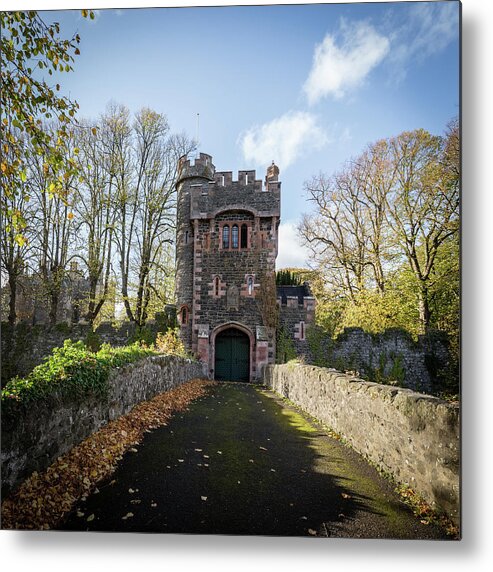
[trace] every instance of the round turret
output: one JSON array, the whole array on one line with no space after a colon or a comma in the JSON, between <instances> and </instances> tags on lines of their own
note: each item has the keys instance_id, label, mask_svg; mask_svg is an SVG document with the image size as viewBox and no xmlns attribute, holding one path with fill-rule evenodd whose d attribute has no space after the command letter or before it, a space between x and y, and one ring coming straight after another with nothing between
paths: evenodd
<instances>
[{"instance_id":1,"label":"round turret","mask_svg":"<svg viewBox=\"0 0 493 572\"><path fill-rule=\"evenodd\" d=\"M175 254L176 258L176 270L175 293L181 339L191 348L192 332L192 317L194 287L193 279L194 235L195 230L191 218L191 188L195 185L214 180L215 169L210 155L201 152L198 157L190 159L186 156L180 157L178 168L179 172L176 185L177 193L177 217Z\"/></svg>"}]
</instances>

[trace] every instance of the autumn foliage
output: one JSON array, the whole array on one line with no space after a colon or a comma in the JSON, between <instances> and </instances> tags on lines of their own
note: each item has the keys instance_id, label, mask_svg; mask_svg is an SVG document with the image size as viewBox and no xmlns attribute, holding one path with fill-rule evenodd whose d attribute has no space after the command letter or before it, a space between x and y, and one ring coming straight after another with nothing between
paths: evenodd
<instances>
[{"instance_id":1,"label":"autumn foliage","mask_svg":"<svg viewBox=\"0 0 493 572\"><path fill-rule=\"evenodd\" d=\"M131 412L110 423L54 462L47 470L41 473L34 472L19 488L14 494L2 502L2 529L26 529L35 530L56 528L79 499L94 491L97 485L111 476L123 454L127 451L135 451L134 446L141 442L146 432L166 424L174 413L185 410L190 402L204 395L213 382L196 379L155 397L134 407Z\"/></svg>"}]
</instances>

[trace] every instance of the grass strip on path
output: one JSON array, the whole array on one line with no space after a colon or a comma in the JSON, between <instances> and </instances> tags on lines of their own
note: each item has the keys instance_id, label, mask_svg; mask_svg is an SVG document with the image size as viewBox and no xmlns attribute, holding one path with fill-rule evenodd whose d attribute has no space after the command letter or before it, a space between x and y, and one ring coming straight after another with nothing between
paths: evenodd
<instances>
[{"instance_id":1,"label":"grass strip on path","mask_svg":"<svg viewBox=\"0 0 493 572\"><path fill-rule=\"evenodd\" d=\"M109 423L58 459L46 470L40 473L35 472L8 498L2 504L2 529L48 530L57 526L65 515L73 508L77 501L96 489L96 485L111 476L124 453L143 440L145 433L157 427L166 425L174 413L185 410L192 401L206 395L208 388L215 383L205 380L195 379L137 405L127 414Z\"/></svg>"}]
</instances>

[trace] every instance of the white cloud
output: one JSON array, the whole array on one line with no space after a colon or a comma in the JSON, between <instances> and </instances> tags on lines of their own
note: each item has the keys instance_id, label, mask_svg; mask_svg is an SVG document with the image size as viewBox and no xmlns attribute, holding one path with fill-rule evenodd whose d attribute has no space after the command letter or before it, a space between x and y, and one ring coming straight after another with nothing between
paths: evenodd
<instances>
[{"instance_id":1,"label":"white cloud","mask_svg":"<svg viewBox=\"0 0 493 572\"><path fill-rule=\"evenodd\" d=\"M405 24L395 30L392 36L392 44L391 59L398 71L398 80L405 76L407 66L416 61L421 61L442 51L459 35L459 7L457 2L425 2L417 3L410 8Z\"/></svg>"},{"instance_id":2,"label":"white cloud","mask_svg":"<svg viewBox=\"0 0 493 572\"><path fill-rule=\"evenodd\" d=\"M328 142L328 137L322 128L318 126L316 117L312 113L297 111L290 111L281 116L261 125L254 126L247 130L240 138L240 143L246 163L252 162L258 165L266 166L273 160L284 170L306 151L320 148Z\"/></svg>"},{"instance_id":3,"label":"white cloud","mask_svg":"<svg viewBox=\"0 0 493 572\"><path fill-rule=\"evenodd\" d=\"M279 230L279 250L276 262L276 269L292 267L301 268L308 268L309 252L307 248L301 245L301 240L298 234L296 222L288 220L280 223Z\"/></svg>"},{"instance_id":4,"label":"white cloud","mask_svg":"<svg viewBox=\"0 0 493 572\"><path fill-rule=\"evenodd\" d=\"M317 45L315 49L312 68L303 88L310 104L313 104L329 94L339 99L349 90L359 86L374 67L378 65L387 54L389 50L390 43L387 37L381 35L370 25L364 22L357 22L349 25L342 21L340 28L341 43L337 44L335 35L327 34L321 44Z\"/></svg>"}]
</instances>

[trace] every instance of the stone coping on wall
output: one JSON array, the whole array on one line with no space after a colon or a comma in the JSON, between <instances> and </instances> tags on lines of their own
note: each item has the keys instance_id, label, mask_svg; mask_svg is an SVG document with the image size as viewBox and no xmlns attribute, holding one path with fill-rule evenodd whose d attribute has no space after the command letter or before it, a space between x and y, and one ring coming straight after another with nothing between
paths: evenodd
<instances>
[{"instance_id":1,"label":"stone coping on wall","mask_svg":"<svg viewBox=\"0 0 493 572\"><path fill-rule=\"evenodd\" d=\"M365 381L332 369L292 364L264 367L264 384L325 424L342 437L357 451L386 472L391 474L397 482L408 485L419 494L437 511L447 514L455 523L459 524L460 504L460 429L459 406L447 403L437 398L409 390Z\"/></svg>"},{"instance_id":2,"label":"stone coping on wall","mask_svg":"<svg viewBox=\"0 0 493 572\"><path fill-rule=\"evenodd\" d=\"M63 398L55 396L47 400L33 403L26 409L22 408L14 419L2 419L1 451L2 473L2 495L4 496L14 489L26 478L35 471L41 471L47 468L56 458L65 453L107 423L127 413L136 405L194 378L206 378L203 364L177 356L165 355L155 355L113 370L110 374L108 381L109 390L106 398L90 396L78 398Z\"/></svg>"}]
</instances>

